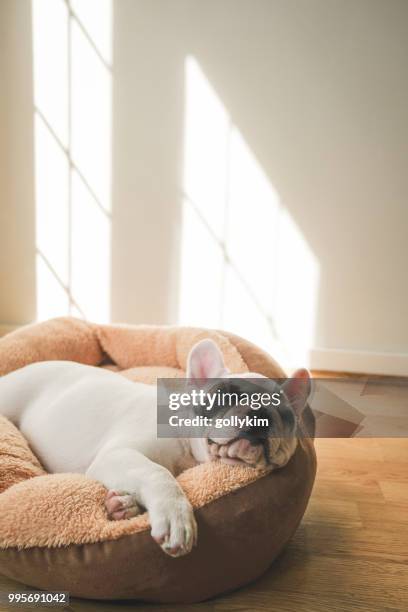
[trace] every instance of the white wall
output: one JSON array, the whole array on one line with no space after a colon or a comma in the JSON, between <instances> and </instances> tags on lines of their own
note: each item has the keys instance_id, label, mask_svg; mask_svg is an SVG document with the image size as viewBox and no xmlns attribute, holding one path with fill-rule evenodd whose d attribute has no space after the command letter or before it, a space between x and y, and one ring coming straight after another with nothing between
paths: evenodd
<instances>
[{"instance_id":1,"label":"white wall","mask_svg":"<svg viewBox=\"0 0 408 612\"><path fill-rule=\"evenodd\" d=\"M408 4L403 0L359 0L351 2L340 0L209 0L145 1L123 0L115 3L115 49L116 71L115 106L115 174L114 209L126 228L126 238L114 247L114 261L122 270L122 278L117 274L113 316L119 319L176 321L174 304L167 291L175 276L174 246L179 237L177 221L180 212L183 100L183 67L187 54L194 57L319 262L319 282L313 346L319 349L345 350L347 354L314 352L314 364L321 368L330 358L330 367L387 370L386 358L375 353L406 354L408 346L408 286L405 281L407 253L406 234L408 219L408 175L405 168L408 157L408 84L405 75L408 56ZM142 296L133 283L122 282L138 272L145 282ZM390 368L398 371L407 366L407 361L395 357ZM250 218L252 203L248 202L248 228L256 231L258 219ZM258 261L267 281L269 261ZM303 296L298 295L298 308L301 313ZM362 351L364 355L350 355L350 351Z\"/></svg>"},{"instance_id":2,"label":"white wall","mask_svg":"<svg viewBox=\"0 0 408 612\"><path fill-rule=\"evenodd\" d=\"M174 322L177 314L178 250L180 214L180 179L182 167L183 83L183 46L172 22L181 7L178 2L127 2L114 2L113 56L114 60L113 119L113 170L112 243L113 268L112 279L112 318L119 321L157 323Z\"/></svg>"},{"instance_id":3,"label":"white wall","mask_svg":"<svg viewBox=\"0 0 408 612\"><path fill-rule=\"evenodd\" d=\"M183 152L185 100L185 58L192 55L263 174L318 262L319 276L312 346L314 366L400 373L407 366L408 328L405 321L408 304L406 231L408 222L408 175L405 168L408 155L408 84L405 75L408 56L408 4L403 0L176 0L115 0L114 5L112 271L112 320L177 323L179 310L181 221L183 213ZM6 29L12 56L1 53L1 69L6 73L8 106L1 114L2 129L7 126L9 137L0 142L0 156L10 164L17 158L19 171L30 174L17 182L2 162L1 210L0 321L22 323L33 318L32 264L26 247L32 234L32 175L30 167L30 119L18 88L28 87L27 31ZM1 3L3 29L28 3L22 0ZM248 200L248 233L266 224L262 219L250 217L255 203ZM269 303L258 303L259 317L268 322L275 314ZM257 266L267 284L272 262L259 257ZM242 332L250 336L253 314L240 316ZM15 275L10 275L3 253L13 254ZM199 270L204 284L212 278L214 269ZM299 294L296 307L301 321L304 294ZM206 324L205 315L195 320L191 312L192 323ZM27 14L17 16L28 29ZM21 223L21 202L25 207L25 223ZM14 157L8 154L10 142L16 152ZM221 323L228 328L225 311Z\"/></svg>"}]
</instances>

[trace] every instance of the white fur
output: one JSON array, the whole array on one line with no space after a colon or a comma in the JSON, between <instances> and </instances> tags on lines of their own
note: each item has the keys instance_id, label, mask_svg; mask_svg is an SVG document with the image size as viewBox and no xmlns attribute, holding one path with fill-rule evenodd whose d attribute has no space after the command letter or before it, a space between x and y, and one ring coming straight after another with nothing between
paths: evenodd
<instances>
[{"instance_id":1,"label":"white fur","mask_svg":"<svg viewBox=\"0 0 408 612\"><path fill-rule=\"evenodd\" d=\"M196 525L191 507L174 477L183 458L192 458L188 444L183 439L156 439L156 387L133 382L107 370L67 361L53 361L31 364L0 379L0 412L18 426L48 472L80 472L100 481L110 490L133 494L136 503L149 511L153 537L157 538L166 551L180 554L190 551L196 537Z\"/></svg>"}]
</instances>

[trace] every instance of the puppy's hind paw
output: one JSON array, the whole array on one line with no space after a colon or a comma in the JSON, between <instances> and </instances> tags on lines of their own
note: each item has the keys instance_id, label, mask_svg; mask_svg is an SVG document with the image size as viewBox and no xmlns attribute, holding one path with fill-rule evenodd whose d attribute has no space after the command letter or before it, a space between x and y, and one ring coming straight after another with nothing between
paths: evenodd
<instances>
[{"instance_id":1,"label":"puppy's hind paw","mask_svg":"<svg viewBox=\"0 0 408 612\"><path fill-rule=\"evenodd\" d=\"M138 504L134 495L128 493L123 491L109 490L105 499L105 506L110 520L120 520L132 518L143 512L141 508Z\"/></svg>"}]
</instances>

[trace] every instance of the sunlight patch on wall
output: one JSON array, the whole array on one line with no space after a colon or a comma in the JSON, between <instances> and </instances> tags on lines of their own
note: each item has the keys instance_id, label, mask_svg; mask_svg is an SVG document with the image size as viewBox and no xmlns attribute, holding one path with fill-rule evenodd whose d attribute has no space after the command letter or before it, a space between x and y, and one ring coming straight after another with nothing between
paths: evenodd
<instances>
[{"instance_id":1,"label":"sunlight patch on wall","mask_svg":"<svg viewBox=\"0 0 408 612\"><path fill-rule=\"evenodd\" d=\"M183 255L181 261L181 278L183 287L179 313L180 321L185 325L193 325L200 321L205 321L205 326L218 328L220 324L220 314L222 310L223 264L223 252L198 213L186 200L183 207L182 225L183 229L183 241L182 245Z\"/></svg>"},{"instance_id":2,"label":"sunlight patch on wall","mask_svg":"<svg viewBox=\"0 0 408 612\"><path fill-rule=\"evenodd\" d=\"M82 310L91 321L109 321L109 302L103 297L109 295L110 289L110 276L108 272L110 268L110 250L105 246L110 244L110 217L97 205L79 177L78 173L74 171L72 179L72 245L71 268L71 290Z\"/></svg>"},{"instance_id":3,"label":"sunlight patch on wall","mask_svg":"<svg viewBox=\"0 0 408 612\"><path fill-rule=\"evenodd\" d=\"M186 90L184 144L184 191L187 196L204 216L211 229L218 238L222 239L224 232L225 198L227 186L227 165L230 124L229 117L215 92L205 77L200 67L193 58L186 58Z\"/></svg>"},{"instance_id":4,"label":"sunlight patch on wall","mask_svg":"<svg viewBox=\"0 0 408 612\"><path fill-rule=\"evenodd\" d=\"M111 0L66 0L32 0L34 108L35 122L36 237L37 259L37 318L41 320L51 317L70 314L103 322L110 319L110 286L111 232L110 208L111 196L111 42L112 17Z\"/></svg>"},{"instance_id":5,"label":"sunlight patch on wall","mask_svg":"<svg viewBox=\"0 0 408 612\"><path fill-rule=\"evenodd\" d=\"M73 12L88 34L97 51L108 65L112 63L112 0L70 0L70 5Z\"/></svg>"},{"instance_id":6,"label":"sunlight patch on wall","mask_svg":"<svg viewBox=\"0 0 408 612\"><path fill-rule=\"evenodd\" d=\"M277 333L284 346L291 347L295 364L302 365L309 365L309 351L314 346L319 278L319 267L316 259L299 229L286 209L282 209L277 237L277 256L278 260L276 284L276 300L273 314L275 318Z\"/></svg>"},{"instance_id":7,"label":"sunlight patch on wall","mask_svg":"<svg viewBox=\"0 0 408 612\"><path fill-rule=\"evenodd\" d=\"M69 238L67 230L69 219L69 162L64 152L48 129L41 117L37 114L35 118L36 199L36 243L41 252L41 256L49 262L63 285L67 285L69 276Z\"/></svg>"},{"instance_id":8,"label":"sunlight patch on wall","mask_svg":"<svg viewBox=\"0 0 408 612\"><path fill-rule=\"evenodd\" d=\"M225 238L229 256L248 284L249 289L268 312L273 309L275 297L277 268L277 254L276 241L280 210L279 198L236 127L231 128L231 147L229 173L228 219Z\"/></svg>"},{"instance_id":9,"label":"sunlight patch on wall","mask_svg":"<svg viewBox=\"0 0 408 612\"><path fill-rule=\"evenodd\" d=\"M246 337L267 350L289 367L293 365L308 365L309 349L313 346L319 274L318 262L298 227L280 200L279 195L250 149L196 60L188 56L185 67L185 112L182 243L179 304L179 323L208 327L220 327Z\"/></svg>"},{"instance_id":10,"label":"sunlight patch on wall","mask_svg":"<svg viewBox=\"0 0 408 612\"><path fill-rule=\"evenodd\" d=\"M69 16L67 4L62 0L32 0L33 55L33 80L35 105L47 119L56 135L65 147L68 143L68 22Z\"/></svg>"},{"instance_id":11,"label":"sunlight patch on wall","mask_svg":"<svg viewBox=\"0 0 408 612\"><path fill-rule=\"evenodd\" d=\"M45 320L55 316L64 315L69 313L70 302L67 290L42 256L38 252L36 260L37 292L37 305L38 319Z\"/></svg>"},{"instance_id":12,"label":"sunlight patch on wall","mask_svg":"<svg viewBox=\"0 0 408 612\"><path fill-rule=\"evenodd\" d=\"M223 299L222 321L219 327L233 332L253 342L259 346L267 350L276 346L277 342L271 326L266 315L260 312L260 307L247 285L237 271L235 267L227 263L226 266L225 285Z\"/></svg>"},{"instance_id":13,"label":"sunlight patch on wall","mask_svg":"<svg viewBox=\"0 0 408 612\"><path fill-rule=\"evenodd\" d=\"M73 161L85 178L87 183L98 200L106 210L110 211L111 175L111 74L109 70L102 62L82 30L74 20L72 24L71 85L71 153Z\"/></svg>"}]
</instances>

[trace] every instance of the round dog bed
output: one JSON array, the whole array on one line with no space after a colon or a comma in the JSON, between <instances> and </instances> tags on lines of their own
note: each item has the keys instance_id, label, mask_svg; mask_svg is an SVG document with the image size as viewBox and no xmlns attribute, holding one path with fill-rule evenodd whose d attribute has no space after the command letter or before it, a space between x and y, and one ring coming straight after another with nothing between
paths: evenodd
<instances>
[{"instance_id":1,"label":"round dog bed","mask_svg":"<svg viewBox=\"0 0 408 612\"><path fill-rule=\"evenodd\" d=\"M46 474L19 431L6 418L0 417L0 573L34 587L58 591L69 591L72 596L101 599L136 599L155 602L197 602L249 583L265 571L292 536L302 518L312 489L316 468L316 461L310 427L313 420L307 408L304 412L308 418L294 456L284 468L264 475L247 467L211 463L198 465L181 473L178 480L195 509L199 535L198 546L188 555L175 559L165 555L150 536L147 513L129 520L109 521L103 504L106 491L101 484L78 474ZM70 360L111 369L128 378L153 384L158 377L183 377L189 349L202 338L211 337L222 350L227 367L234 373L257 372L269 377L283 377L284 373L271 357L250 343L229 333L192 328L140 326L96 325L71 318L62 318L23 328L0 339L0 376L33 362L47 360Z\"/></svg>"}]
</instances>

